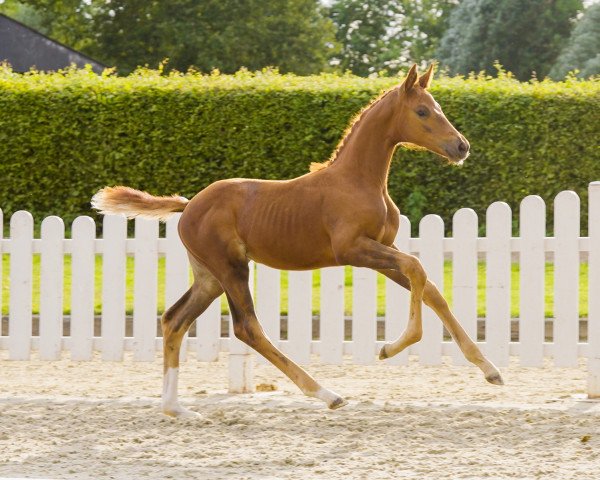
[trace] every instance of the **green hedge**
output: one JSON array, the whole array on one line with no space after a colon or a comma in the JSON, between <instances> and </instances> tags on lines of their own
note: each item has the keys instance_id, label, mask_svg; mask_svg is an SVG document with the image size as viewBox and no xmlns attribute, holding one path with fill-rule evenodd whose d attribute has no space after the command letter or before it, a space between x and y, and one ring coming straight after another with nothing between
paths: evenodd
<instances>
[{"instance_id":1,"label":"green hedge","mask_svg":"<svg viewBox=\"0 0 600 480\"><path fill-rule=\"evenodd\" d=\"M89 199L103 185L124 184L159 194L178 193L189 197L215 180L231 177L286 179L306 173L309 164L328 158L350 118L382 90L400 81L394 78L369 79L328 75L301 77L272 73L224 75L174 74L166 77L155 71L139 71L127 77L99 76L84 70L52 74L16 74L6 69L0 71L0 206L7 216L19 209L28 209L38 218L55 213L68 221L81 214L90 214ZM563 189L577 190L585 207L588 181L600 180L600 80L520 83L503 74L498 78L442 78L434 82L431 91L456 127L471 141L472 153L462 169L449 166L432 153L398 150L390 175L390 193L402 210L414 220L421 214L438 213L448 222L456 209L469 206L483 215L489 203L500 199L509 203L517 215L520 199L534 193L547 200L550 213L553 196Z\"/></svg>"}]
</instances>

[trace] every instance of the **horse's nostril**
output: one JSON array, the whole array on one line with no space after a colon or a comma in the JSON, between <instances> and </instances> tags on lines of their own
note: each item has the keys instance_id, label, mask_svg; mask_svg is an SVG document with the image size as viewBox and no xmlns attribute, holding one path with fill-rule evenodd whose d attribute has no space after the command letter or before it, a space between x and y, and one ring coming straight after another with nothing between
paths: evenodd
<instances>
[{"instance_id":1,"label":"horse's nostril","mask_svg":"<svg viewBox=\"0 0 600 480\"><path fill-rule=\"evenodd\" d=\"M469 145L462 141L459 141L458 148L459 152L462 154L467 153L469 149Z\"/></svg>"}]
</instances>

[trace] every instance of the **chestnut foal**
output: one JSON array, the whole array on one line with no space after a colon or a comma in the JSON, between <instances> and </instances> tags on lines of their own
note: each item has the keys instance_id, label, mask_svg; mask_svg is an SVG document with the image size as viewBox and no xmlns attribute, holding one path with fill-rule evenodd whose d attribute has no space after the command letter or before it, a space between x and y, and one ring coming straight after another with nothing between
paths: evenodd
<instances>
[{"instance_id":1,"label":"chestnut foal","mask_svg":"<svg viewBox=\"0 0 600 480\"><path fill-rule=\"evenodd\" d=\"M323 387L309 374L280 351L265 334L257 318L248 284L250 259L279 269L302 270L341 265L373 268L411 291L410 312L406 329L396 341L384 345L379 356L382 360L393 356L422 338L422 302L436 312L468 360L480 368L490 383L503 384L499 371L480 351L455 318L436 286L429 280L419 260L410 254L399 251L393 244L399 225L399 210L388 195L387 181L392 155L399 142L422 146L460 165L469 154L469 143L451 124L427 89L432 79L432 66L419 78L414 64L403 83L380 96L360 113L328 162L311 165L311 173L286 181L235 179L217 181L200 192L190 201L180 197L157 197L126 187L103 188L93 197L92 205L103 213L165 219L174 212L183 211L179 224L179 235L189 254L194 277L193 286L161 317L164 340L164 365L163 412L172 416L187 416L196 414L181 407L176 398L180 347L183 336L195 319L218 297L225 291L232 315L235 335L265 357L293 381L306 395L320 399L333 409L343 406L347 402L337 394Z\"/></svg>"}]
</instances>

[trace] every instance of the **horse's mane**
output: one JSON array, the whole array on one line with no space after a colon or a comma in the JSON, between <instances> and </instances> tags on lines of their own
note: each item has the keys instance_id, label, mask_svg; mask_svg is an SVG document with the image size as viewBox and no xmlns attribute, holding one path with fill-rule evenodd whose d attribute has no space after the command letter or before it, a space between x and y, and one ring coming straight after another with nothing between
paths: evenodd
<instances>
[{"instance_id":1,"label":"horse's mane","mask_svg":"<svg viewBox=\"0 0 600 480\"><path fill-rule=\"evenodd\" d=\"M318 171L331 165L338 157L346 143L346 139L351 135L357 125L359 125L365 113L373 107L389 94L395 91L399 87L394 87L383 92L377 97L364 107L354 116L345 130L344 134L329 159L323 162L313 162L310 164L309 171L312 172Z\"/></svg>"}]
</instances>

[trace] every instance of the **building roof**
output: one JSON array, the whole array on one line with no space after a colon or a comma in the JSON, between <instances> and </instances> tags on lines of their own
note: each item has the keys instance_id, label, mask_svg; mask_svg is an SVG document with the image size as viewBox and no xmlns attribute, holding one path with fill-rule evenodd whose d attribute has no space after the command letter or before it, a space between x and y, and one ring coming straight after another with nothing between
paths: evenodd
<instances>
[{"instance_id":1,"label":"building roof","mask_svg":"<svg viewBox=\"0 0 600 480\"><path fill-rule=\"evenodd\" d=\"M68 67L73 63L78 67L83 67L87 64L91 65L93 71L100 74L106 66L84 54L58 42L27 26L3 14L0 14L0 61L7 61L16 72L26 72L33 68L42 71L54 71Z\"/></svg>"}]
</instances>

